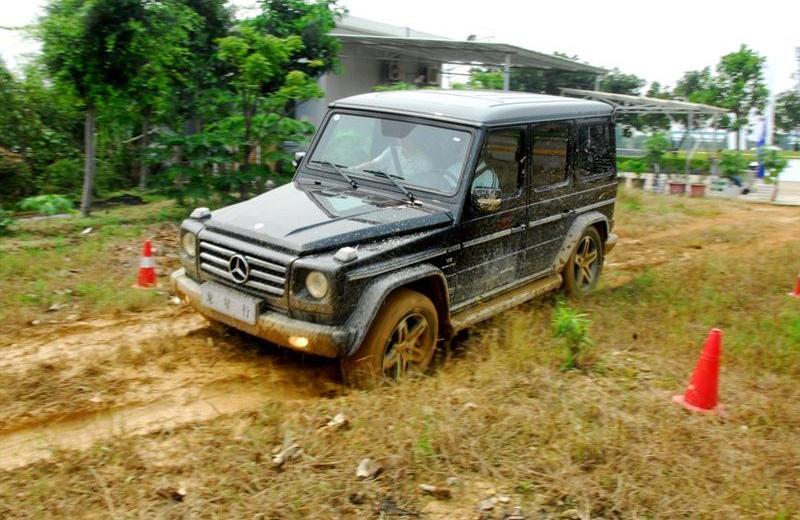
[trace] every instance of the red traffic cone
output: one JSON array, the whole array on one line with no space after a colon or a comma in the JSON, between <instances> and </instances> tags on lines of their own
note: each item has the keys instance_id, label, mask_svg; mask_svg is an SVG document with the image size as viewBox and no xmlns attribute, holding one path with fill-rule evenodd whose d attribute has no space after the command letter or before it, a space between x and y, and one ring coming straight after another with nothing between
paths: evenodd
<instances>
[{"instance_id":1,"label":"red traffic cone","mask_svg":"<svg viewBox=\"0 0 800 520\"><path fill-rule=\"evenodd\" d=\"M718 404L718 383L722 336L722 331L718 329L711 329L705 343L704 349L695 368L688 386L684 394L673 396L673 401L694 412L709 413L720 413L721 405Z\"/></svg>"},{"instance_id":2,"label":"red traffic cone","mask_svg":"<svg viewBox=\"0 0 800 520\"><path fill-rule=\"evenodd\" d=\"M790 296L792 296L796 298L800 298L800 274L798 274L797 280L794 291L792 292L786 293Z\"/></svg>"},{"instance_id":3,"label":"red traffic cone","mask_svg":"<svg viewBox=\"0 0 800 520\"><path fill-rule=\"evenodd\" d=\"M156 282L155 263L152 254L151 242L148 238L144 243L142 255L140 259L140 265L138 273L137 287L144 288L154 286Z\"/></svg>"}]
</instances>

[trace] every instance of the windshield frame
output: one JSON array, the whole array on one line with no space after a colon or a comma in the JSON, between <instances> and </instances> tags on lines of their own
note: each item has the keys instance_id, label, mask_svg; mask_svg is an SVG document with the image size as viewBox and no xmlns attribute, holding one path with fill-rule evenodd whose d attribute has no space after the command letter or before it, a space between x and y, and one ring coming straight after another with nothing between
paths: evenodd
<instances>
[{"instance_id":1,"label":"windshield frame","mask_svg":"<svg viewBox=\"0 0 800 520\"><path fill-rule=\"evenodd\" d=\"M414 116L407 116L375 110L356 110L343 108L329 110L317 132L295 176L296 180L301 176L304 170L310 174L317 175L324 174L325 179L334 178L340 183L342 179L330 167L311 162L322 137L334 115L338 114L392 120L464 132L468 135L469 140L466 146L467 151L459 175L458 182L451 192L408 183L396 177L397 182L401 184L416 197L420 196L429 198L443 197L449 199L457 197L462 190L465 178L474 158L476 138L480 130L479 127ZM361 181L365 180L380 186L382 191L389 191L404 199L406 198L389 180L380 175L349 168L343 168L351 176ZM365 188L365 183L359 181L359 189Z\"/></svg>"}]
</instances>

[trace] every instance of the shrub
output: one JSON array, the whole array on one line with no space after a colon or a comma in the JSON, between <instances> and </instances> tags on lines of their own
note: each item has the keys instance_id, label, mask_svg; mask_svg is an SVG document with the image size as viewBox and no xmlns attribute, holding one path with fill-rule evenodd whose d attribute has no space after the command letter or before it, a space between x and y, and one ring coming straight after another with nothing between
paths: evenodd
<instances>
[{"instance_id":1,"label":"shrub","mask_svg":"<svg viewBox=\"0 0 800 520\"><path fill-rule=\"evenodd\" d=\"M51 215L62 213L66 213L72 211L72 202L66 197L59 195L38 195L40 196L29 197L22 200L19 204L19 209L23 211L29 211Z\"/></svg>"},{"instance_id":2,"label":"shrub","mask_svg":"<svg viewBox=\"0 0 800 520\"><path fill-rule=\"evenodd\" d=\"M80 193L82 187L83 175L83 169L82 160L73 158L71 159L62 159L55 162L46 167L45 172L45 181L42 190L46 193L63 193L71 195L76 195Z\"/></svg>"},{"instance_id":3,"label":"shrub","mask_svg":"<svg viewBox=\"0 0 800 520\"><path fill-rule=\"evenodd\" d=\"M9 233L14 222L11 211L4 210L0 205L0 235L4 235Z\"/></svg>"},{"instance_id":4,"label":"shrub","mask_svg":"<svg viewBox=\"0 0 800 520\"><path fill-rule=\"evenodd\" d=\"M645 158L649 164L660 164L663 156L671 148L671 143L664 133L660 132L655 132L644 141L644 148L646 152Z\"/></svg>"},{"instance_id":5,"label":"shrub","mask_svg":"<svg viewBox=\"0 0 800 520\"><path fill-rule=\"evenodd\" d=\"M719 167L720 165L720 170L725 177L737 177L747 168L748 162L746 158L737 152L726 150L722 152Z\"/></svg>"},{"instance_id":6,"label":"shrub","mask_svg":"<svg viewBox=\"0 0 800 520\"><path fill-rule=\"evenodd\" d=\"M580 313L568 306L563 300L558 300L551 322L554 336L562 340L563 354L562 370L570 370L581 368L587 352L593 343L588 334L588 328L591 323L586 314Z\"/></svg>"}]
</instances>

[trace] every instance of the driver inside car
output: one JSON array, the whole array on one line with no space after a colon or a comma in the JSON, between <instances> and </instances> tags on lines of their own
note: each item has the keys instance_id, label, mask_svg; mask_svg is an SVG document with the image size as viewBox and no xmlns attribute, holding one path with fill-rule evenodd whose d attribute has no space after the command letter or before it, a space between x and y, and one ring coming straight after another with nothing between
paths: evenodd
<instances>
[{"instance_id":1,"label":"driver inside car","mask_svg":"<svg viewBox=\"0 0 800 520\"><path fill-rule=\"evenodd\" d=\"M466 144L460 137L452 137L452 143L431 143L423 133L411 131L406 137L397 139L394 144L389 145L375 158L357 165L352 169L361 170L374 170L381 171L404 181L409 184L441 190L450 191L456 187L461 169L459 157L463 157ZM445 144L459 149L461 153L441 154L441 147ZM453 160L448 165L436 165L435 158L446 157ZM434 151L439 147L439 152Z\"/></svg>"}]
</instances>

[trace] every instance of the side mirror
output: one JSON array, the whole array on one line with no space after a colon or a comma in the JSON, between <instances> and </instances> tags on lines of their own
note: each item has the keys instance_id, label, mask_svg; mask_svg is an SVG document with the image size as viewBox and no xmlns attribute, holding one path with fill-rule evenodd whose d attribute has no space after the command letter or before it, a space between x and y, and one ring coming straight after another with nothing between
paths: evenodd
<instances>
[{"instance_id":1,"label":"side mirror","mask_svg":"<svg viewBox=\"0 0 800 520\"><path fill-rule=\"evenodd\" d=\"M501 199L502 191L498 188L493 188L477 187L472 189L472 198L473 204L480 213L490 213L498 211L501 206Z\"/></svg>"},{"instance_id":2,"label":"side mirror","mask_svg":"<svg viewBox=\"0 0 800 520\"><path fill-rule=\"evenodd\" d=\"M306 154L306 151L298 151L294 153L294 157L293 164L295 168L297 168Z\"/></svg>"}]
</instances>

